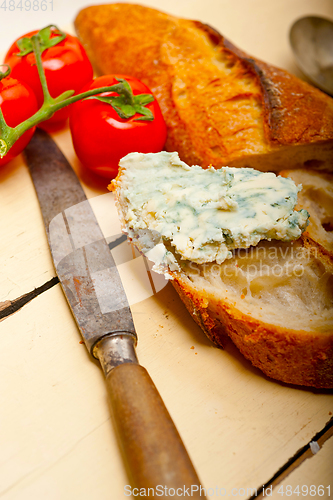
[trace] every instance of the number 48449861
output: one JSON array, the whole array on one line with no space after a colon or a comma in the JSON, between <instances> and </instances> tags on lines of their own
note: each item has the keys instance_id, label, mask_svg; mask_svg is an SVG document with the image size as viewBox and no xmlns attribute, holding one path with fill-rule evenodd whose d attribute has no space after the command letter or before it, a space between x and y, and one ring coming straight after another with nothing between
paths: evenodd
<instances>
[{"instance_id":1,"label":"number 48449861","mask_svg":"<svg viewBox=\"0 0 333 500\"><path fill-rule=\"evenodd\" d=\"M53 11L53 0L3 0L0 7L3 11L31 11L29 10L36 11L45 11L50 10L48 11Z\"/></svg>"}]
</instances>

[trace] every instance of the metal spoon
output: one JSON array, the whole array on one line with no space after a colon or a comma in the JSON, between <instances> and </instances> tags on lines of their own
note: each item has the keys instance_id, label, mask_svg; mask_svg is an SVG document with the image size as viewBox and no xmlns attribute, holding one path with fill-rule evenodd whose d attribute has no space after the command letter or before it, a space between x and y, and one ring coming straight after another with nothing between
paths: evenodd
<instances>
[{"instance_id":1,"label":"metal spoon","mask_svg":"<svg viewBox=\"0 0 333 500\"><path fill-rule=\"evenodd\" d=\"M291 28L290 33L290 43L299 67L312 83L328 94L333 95L333 22L324 18L313 16L306 16L296 21Z\"/></svg>"}]
</instances>

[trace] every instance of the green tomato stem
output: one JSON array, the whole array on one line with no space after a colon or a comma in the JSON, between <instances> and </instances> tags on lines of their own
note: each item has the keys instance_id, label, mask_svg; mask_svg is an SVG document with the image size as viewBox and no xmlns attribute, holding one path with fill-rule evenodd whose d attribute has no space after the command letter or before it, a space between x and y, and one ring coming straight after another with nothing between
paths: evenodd
<instances>
[{"instance_id":1,"label":"green tomato stem","mask_svg":"<svg viewBox=\"0 0 333 500\"><path fill-rule=\"evenodd\" d=\"M0 80L9 76L10 72L11 72L11 68L6 64L0 64ZM3 72L2 68L6 67L7 69L4 71Z\"/></svg>"},{"instance_id":2,"label":"green tomato stem","mask_svg":"<svg viewBox=\"0 0 333 500\"><path fill-rule=\"evenodd\" d=\"M90 90L74 96L75 90L68 90L55 98L51 96L48 88L42 61L40 42L38 34L31 37L31 41L36 60L38 73L43 91L44 101L42 107L32 116L15 127L9 127L4 118L1 108L0 109L0 158L3 158L14 144L26 131L44 121L49 119L57 111L81 99L105 92L112 92L115 86L103 87L96 89Z\"/></svg>"},{"instance_id":3,"label":"green tomato stem","mask_svg":"<svg viewBox=\"0 0 333 500\"><path fill-rule=\"evenodd\" d=\"M57 111L82 99L101 93L114 91L113 90L112 86L108 86L90 90L83 93L68 97L63 100L59 99L75 91L68 91L54 99L50 95L50 99L48 102L44 102L41 108L31 117L18 125L14 128L8 127L4 119L0 108L0 127L1 131L0 136L0 158L2 158L9 150L17 140L20 137L29 129L48 119Z\"/></svg>"},{"instance_id":4,"label":"green tomato stem","mask_svg":"<svg viewBox=\"0 0 333 500\"><path fill-rule=\"evenodd\" d=\"M7 150L7 146L6 142L2 139L0 139L0 155L1 159L6 154Z\"/></svg>"},{"instance_id":5,"label":"green tomato stem","mask_svg":"<svg viewBox=\"0 0 333 500\"><path fill-rule=\"evenodd\" d=\"M39 38L38 34L32 36L31 41L36 60L36 63L39 76L42 87L44 99L44 104L47 103L52 103L53 99L50 94L48 88L47 84L44 70L41 57L41 52Z\"/></svg>"},{"instance_id":6,"label":"green tomato stem","mask_svg":"<svg viewBox=\"0 0 333 500\"><path fill-rule=\"evenodd\" d=\"M8 127L5 121L2 110L0 107L0 128L2 131L3 127L4 127L11 128L9 127Z\"/></svg>"},{"instance_id":7,"label":"green tomato stem","mask_svg":"<svg viewBox=\"0 0 333 500\"><path fill-rule=\"evenodd\" d=\"M31 38L33 49L35 55L38 72L43 91L44 101L40 109L31 117L13 128L7 125L0 107L0 158L4 157L15 143L27 130L52 117L55 112L79 100L101 93L114 91L114 86L108 86L90 90L81 94L73 95L76 92L73 90L69 90L54 98L50 95L47 84L41 57L41 50L39 36L38 33Z\"/></svg>"}]
</instances>

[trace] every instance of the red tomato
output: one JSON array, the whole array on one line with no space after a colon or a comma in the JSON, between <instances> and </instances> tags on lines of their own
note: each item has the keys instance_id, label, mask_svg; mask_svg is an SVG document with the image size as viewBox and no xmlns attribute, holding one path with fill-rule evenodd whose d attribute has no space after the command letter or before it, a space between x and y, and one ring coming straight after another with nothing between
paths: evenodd
<instances>
[{"instance_id":1,"label":"red tomato","mask_svg":"<svg viewBox=\"0 0 333 500\"><path fill-rule=\"evenodd\" d=\"M75 90L76 95L82 87L93 78L93 69L84 49L76 37L66 34L66 38L57 44L44 50L42 54L42 60L49 91L51 96L55 98L67 90ZM32 52L22 57L17 55L20 51L16 40L10 48L5 58L5 63L11 67L11 75L19 80L28 84L35 93L39 108L43 103L43 95L42 88L38 74L34 53ZM39 126L47 130L57 127L58 128L64 124L69 115L69 108L67 107L56 112L49 120L42 122ZM37 30L23 36L29 38L38 32ZM51 34L51 39L56 35Z\"/></svg>"},{"instance_id":2,"label":"red tomato","mask_svg":"<svg viewBox=\"0 0 333 500\"><path fill-rule=\"evenodd\" d=\"M111 104L91 98L76 102L71 106L70 121L70 128L75 151L83 166L110 180L117 175L119 160L130 152L138 152L145 153L161 151L166 141L166 126L157 99L152 97L153 101L143 106L152 113L152 120L143 120L143 114L137 113L129 118L121 118ZM106 75L98 78L83 88L82 92L99 87L110 86L118 83L117 79L125 79L131 87L134 97L143 94L152 94L148 87L140 81L130 76L118 75ZM118 96L116 92L106 92L97 96Z\"/></svg>"},{"instance_id":3,"label":"red tomato","mask_svg":"<svg viewBox=\"0 0 333 500\"><path fill-rule=\"evenodd\" d=\"M8 126L14 127L29 118L36 113L38 108L36 98L32 90L25 84L11 77L5 77L0 82L0 106L5 120ZM0 161L0 166L4 165L19 154L23 150L30 140L35 130L35 127L25 132L15 143L9 151Z\"/></svg>"}]
</instances>

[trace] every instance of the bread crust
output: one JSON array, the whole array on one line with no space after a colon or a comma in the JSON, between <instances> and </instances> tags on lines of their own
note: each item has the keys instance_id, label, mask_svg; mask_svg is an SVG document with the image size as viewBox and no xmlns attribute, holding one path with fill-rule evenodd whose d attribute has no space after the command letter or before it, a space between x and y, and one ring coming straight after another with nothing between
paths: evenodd
<instances>
[{"instance_id":1,"label":"bread crust","mask_svg":"<svg viewBox=\"0 0 333 500\"><path fill-rule=\"evenodd\" d=\"M297 330L266 323L243 313L229 302L222 299L213 301L196 289L185 276L174 272L172 283L193 319L203 330L209 339L220 347L224 346L227 334L244 356L256 367L271 378L290 384L307 386L319 388L333 388L333 332L318 332Z\"/></svg>"},{"instance_id":2,"label":"bread crust","mask_svg":"<svg viewBox=\"0 0 333 500\"><path fill-rule=\"evenodd\" d=\"M85 8L78 15L75 21L76 30L98 72L107 73L130 74L144 81L151 89L159 101L168 128L167 151L178 151L181 159L189 164L197 164L206 167L212 164L217 168L223 165L236 166L249 166L263 170L281 170L282 165L286 168L299 168L310 165L315 168L332 170L333 156L333 100L325 94L287 72L252 57L236 47L214 29L198 21L179 19L150 8L129 4L112 4Z\"/></svg>"},{"instance_id":3,"label":"bread crust","mask_svg":"<svg viewBox=\"0 0 333 500\"><path fill-rule=\"evenodd\" d=\"M318 141L318 134L320 134L320 140L324 141L333 139L333 123L332 119L333 103L332 99L317 89L284 70L268 64L250 56L238 48L211 27L195 20L194 25L205 32L222 52L229 53L231 58L235 56L247 66L252 75L256 77L262 91L263 113L265 132L266 138L271 145L304 144ZM300 99L303 107L310 113L299 113Z\"/></svg>"},{"instance_id":4,"label":"bread crust","mask_svg":"<svg viewBox=\"0 0 333 500\"><path fill-rule=\"evenodd\" d=\"M298 203L295 209L305 208L310 214L309 225L306 230L305 234L322 246L333 261L333 175L328 173L322 173L304 170L285 170L278 173L282 176L291 178L297 184L302 184L302 189L298 195Z\"/></svg>"}]
</instances>

